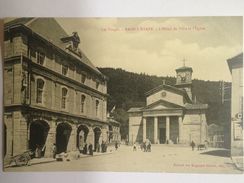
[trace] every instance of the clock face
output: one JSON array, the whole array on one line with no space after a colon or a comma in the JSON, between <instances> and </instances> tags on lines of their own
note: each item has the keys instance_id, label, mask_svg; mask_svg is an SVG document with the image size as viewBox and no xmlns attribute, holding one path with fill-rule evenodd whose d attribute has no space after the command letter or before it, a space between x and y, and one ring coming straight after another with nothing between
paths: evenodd
<instances>
[{"instance_id":1,"label":"clock face","mask_svg":"<svg viewBox=\"0 0 244 183\"><path fill-rule=\"evenodd\" d=\"M185 77L186 75L186 73L184 72L182 73L180 73L181 78L182 77Z\"/></svg>"},{"instance_id":2,"label":"clock face","mask_svg":"<svg viewBox=\"0 0 244 183\"><path fill-rule=\"evenodd\" d=\"M162 98L163 97L166 97L166 92L165 91L161 93Z\"/></svg>"},{"instance_id":3,"label":"clock face","mask_svg":"<svg viewBox=\"0 0 244 183\"><path fill-rule=\"evenodd\" d=\"M178 75L181 81L184 82L186 81L186 73L184 71L183 73L179 73Z\"/></svg>"}]
</instances>

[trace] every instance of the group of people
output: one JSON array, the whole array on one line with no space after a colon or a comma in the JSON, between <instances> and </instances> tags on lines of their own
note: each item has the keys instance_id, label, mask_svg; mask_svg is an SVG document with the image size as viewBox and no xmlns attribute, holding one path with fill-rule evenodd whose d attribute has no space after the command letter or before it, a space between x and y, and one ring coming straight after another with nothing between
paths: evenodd
<instances>
[{"instance_id":1,"label":"group of people","mask_svg":"<svg viewBox=\"0 0 244 183\"><path fill-rule=\"evenodd\" d=\"M209 142L206 140L205 139L204 143L200 144L197 145L197 149L200 150L203 148L203 149L207 149L208 147ZM191 141L190 145L192 149L193 152L194 150L196 145L194 141L192 139L192 143Z\"/></svg>"},{"instance_id":2,"label":"group of people","mask_svg":"<svg viewBox=\"0 0 244 183\"><path fill-rule=\"evenodd\" d=\"M92 156L93 154L93 146L90 142L89 145L87 143L83 143L85 144L81 146L80 144L79 148L79 152L83 154L88 154Z\"/></svg>"},{"instance_id":3,"label":"group of people","mask_svg":"<svg viewBox=\"0 0 244 183\"><path fill-rule=\"evenodd\" d=\"M101 145L99 142L98 142L95 147L95 151L93 148L93 146L90 142L89 145L85 142L86 143L81 143L79 147L79 152L83 154L86 154L93 155L93 151L98 152L104 153L107 152L108 144L106 141L102 141ZM33 157L37 158L41 158L43 155L46 148L46 146L41 146L37 144L35 150L32 154L33 154ZM52 150L52 154L54 159L56 158L57 152L57 148L56 143L53 143ZM115 145L115 150L117 150L119 146L119 143L116 141L114 145Z\"/></svg>"},{"instance_id":4,"label":"group of people","mask_svg":"<svg viewBox=\"0 0 244 183\"><path fill-rule=\"evenodd\" d=\"M151 152L151 143L149 139L145 140L147 141L141 143L140 146L141 151L146 152ZM137 151L137 147L136 142L133 144L133 151Z\"/></svg>"}]
</instances>

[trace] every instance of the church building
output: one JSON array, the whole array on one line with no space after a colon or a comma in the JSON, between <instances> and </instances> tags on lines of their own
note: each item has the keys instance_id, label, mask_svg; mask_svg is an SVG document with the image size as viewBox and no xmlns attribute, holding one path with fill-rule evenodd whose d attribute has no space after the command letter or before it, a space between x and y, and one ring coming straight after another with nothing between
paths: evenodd
<instances>
[{"instance_id":1,"label":"church building","mask_svg":"<svg viewBox=\"0 0 244 183\"><path fill-rule=\"evenodd\" d=\"M139 108L132 108L128 110L129 118L129 143L137 142L138 143L145 142L147 138L148 140L155 144L189 144L193 141L197 144L203 143L207 138L207 132L206 111L209 105L205 104L202 104L193 99L192 94L192 75L193 71L191 67L184 66L176 69L177 78L174 86L163 84L145 93L146 99L146 106Z\"/></svg>"}]
</instances>

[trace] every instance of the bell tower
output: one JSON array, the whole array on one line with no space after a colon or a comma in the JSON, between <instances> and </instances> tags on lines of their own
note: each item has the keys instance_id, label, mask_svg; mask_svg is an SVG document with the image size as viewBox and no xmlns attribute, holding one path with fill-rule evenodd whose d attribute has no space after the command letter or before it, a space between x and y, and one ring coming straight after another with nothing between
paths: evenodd
<instances>
[{"instance_id":1,"label":"bell tower","mask_svg":"<svg viewBox=\"0 0 244 183\"><path fill-rule=\"evenodd\" d=\"M177 69L176 70L176 76L177 74L176 81L176 85L175 85L177 88L184 89L187 93L190 99L192 100L192 75L193 71L191 67L189 67L185 66L185 60L183 60L183 67L181 67Z\"/></svg>"}]
</instances>

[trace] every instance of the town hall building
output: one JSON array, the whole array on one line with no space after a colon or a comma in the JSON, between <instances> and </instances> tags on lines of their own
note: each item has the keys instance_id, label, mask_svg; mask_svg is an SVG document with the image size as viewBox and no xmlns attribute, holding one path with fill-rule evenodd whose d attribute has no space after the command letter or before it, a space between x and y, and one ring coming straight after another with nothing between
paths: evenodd
<instances>
[{"instance_id":1,"label":"town hall building","mask_svg":"<svg viewBox=\"0 0 244 183\"><path fill-rule=\"evenodd\" d=\"M203 143L207 138L207 131L206 112L208 105L197 102L192 96L192 75L193 71L191 67L184 66L176 69L177 78L174 86L163 84L145 93L146 99L146 106L139 108L132 108L128 110L129 118L129 142L132 143L136 142L139 143L144 142L148 139L155 144L189 144L193 141L197 144Z\"/></svg>"},{"instance_id":2,"label":"town hall building","mask_svg":"<svg viewBox=\"0 0 244 183\"><path fill-rule=\"evenodd\" d=\"M107 77L98 70L79 47L81 41L77 32L67 33L54 18L19 18L5 23L4 28L4 136L4 154L6 158L20 154L27 150L35 151L38 148L42 149L42 156L47 157L52 157L53 145L56 144L57 153L73 151L79 149L86 144L92 144L95 151L97 145L104 141L108 141L108 137L113 134L113 124L107 118ZM117 135L119 130L119 125L116 125Z\"/></svg>"}]
</instances>

